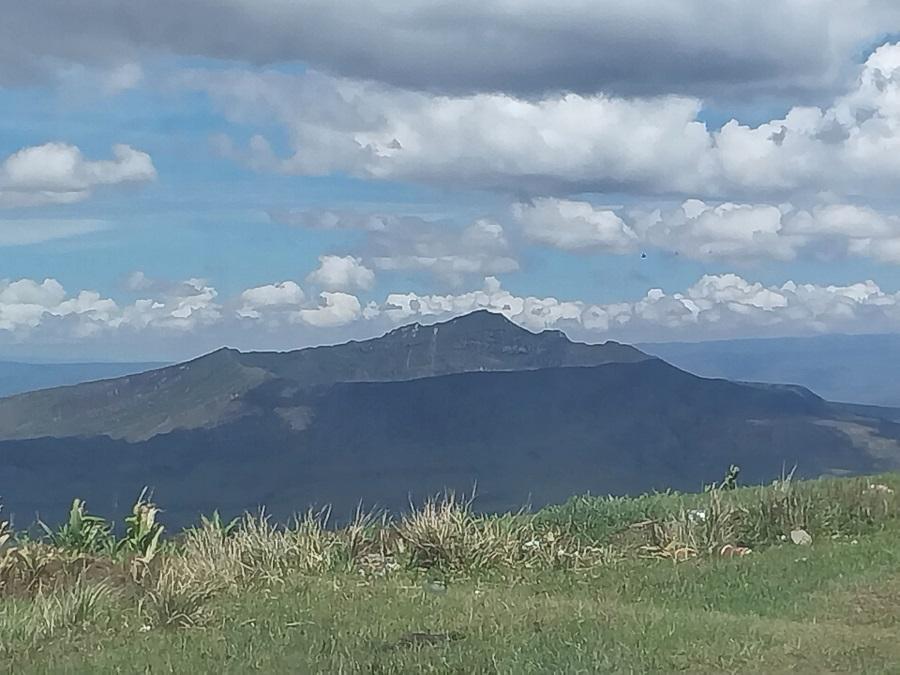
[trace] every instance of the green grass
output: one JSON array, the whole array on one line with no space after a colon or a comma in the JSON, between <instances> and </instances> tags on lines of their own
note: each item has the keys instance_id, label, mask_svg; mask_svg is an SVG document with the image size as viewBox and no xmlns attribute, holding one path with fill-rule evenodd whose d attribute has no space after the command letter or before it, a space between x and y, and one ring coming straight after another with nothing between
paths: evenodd
<instances>
[{"instance_id":1,"label":"green grass","mask_svg":"<svg viewBox=\"0 0 900 675\"><path fill-rule=\"evenodd\" d=\"M0 599L0 670L18 673L218 672L334 673L763 672L900 672L900 521L896 494L868 487L872 483L900 491L900 475L874 478L818 481L714 495L655 495L629 500L584 498L529 516L478 518L460 506L433 508L392 526L369 521L340 532L324 531L313 517L286 531L249 519L232 531L210 525L165 545L138 580L128 574L128 560L109 562L106 574L47 576L29 591L10 585ZM751 555L726 560L717 553L724 536L753 547ZM801 525L814 536L812 546L797 546L780 538ZM697 550L682 563L666 557L672 543ZM432 579L444 580L447 592L426 591ZM708 519L699 523L685 515L701 508ZM665 541L672 534L691 541Z\"/></svg>"}]
</instances>

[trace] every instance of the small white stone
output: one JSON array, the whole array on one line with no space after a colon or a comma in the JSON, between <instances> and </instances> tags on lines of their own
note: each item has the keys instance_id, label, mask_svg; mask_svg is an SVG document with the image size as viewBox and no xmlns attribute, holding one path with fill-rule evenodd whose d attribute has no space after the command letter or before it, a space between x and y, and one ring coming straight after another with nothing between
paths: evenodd
<instances>
[{"instance_id":1,"label":"small white stone","mask_svg":"<svg viewBox=\"0 0 900 675\"><path fill-rule=\"evenodd\" d=\"M812 544L812 537L805 529L796 529L791 531L790 536L793 543L797 545L808 546Z\"/></svg>"}]
</instances>

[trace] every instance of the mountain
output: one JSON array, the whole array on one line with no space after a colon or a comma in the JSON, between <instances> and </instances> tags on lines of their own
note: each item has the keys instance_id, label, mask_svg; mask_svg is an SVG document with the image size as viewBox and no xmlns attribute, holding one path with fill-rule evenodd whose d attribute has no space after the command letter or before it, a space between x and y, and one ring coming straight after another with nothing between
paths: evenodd
<instances>
[{"instance_id":1,"label":"mountain","mask_svg":"<svg viewBox=\"0 0 900 675\"><path fill-rule=\"evenodd\" d=\"M64 364L7 362L0 361L0 397L42 389L77 384L90 381L119 377L158 368L164 364L154 363L62 363Z\"/></svg>"},{"instance_id":2,"label":"mountain","mask_svg":"<svg viewBox=\"0 0 900 675\"><path fill-rule=\"evenodd\" d=\"M697 375L738 380L799 384L830 400L882 406L900 406L900 381L892 364L900 363L900 334L874 334L870 335L832 335L801 338L776 338L715 341L696 343L664 343L639 345L640 349Z\"/></svg>"},{"instance_id":3,"label":"mountain","mask_svg":"<svg viewBox=\"0 0 900 675\"><path fill-rule=\"evenodd\" d=\"M478 312L442 324L406 326L373 340L280 353L243 353L226 348L190 362L138 375L23 395L0 401L0 492L6 508L26 522L38 512L46 519L60 518L72 496L84 497L95 512L121 513L144 485L152 486L171 526L182 525L215 508L231 514L262 505L279 519L312 505L332 504L338 519L348 516L358 504L396 509L446 488L469 492L477 481L479 509L501 510L558 501L578 492L622 494L671 487L692 490L720 477L732 461L741 465L747 481L763 481L797 463L800 475L877 471L900 466L900 427L877 409L834 405L801 387L745 384L700 378L623 344L575 344L558 332L530 333L498 315Z\"/></svg>"},{"instance_id":4,"label":"mountain","mask_svg":"<svg viewBox=\"0 0 900 675\"><path fill-rule=\"evenodd\" d=\"M610 342L598 346L570 342L559 330L534 334L519 327L498 314L480 310L465 317L430 326L411 325L392 331L378 339L278 353L272 352L243 353L225 348L189 362L137 375L65 388L36 392L0 401L0 439L102 435L136 442L177 429L208 428L242 416L258 414L260 404L248 394L268 382L270 389L284 388L284 401L301 390L344 382L401 381L439 375L480 371L531 370L551 367L588 366L645 360L649 357L633 347Z\"/></svg>"}]
</instances>

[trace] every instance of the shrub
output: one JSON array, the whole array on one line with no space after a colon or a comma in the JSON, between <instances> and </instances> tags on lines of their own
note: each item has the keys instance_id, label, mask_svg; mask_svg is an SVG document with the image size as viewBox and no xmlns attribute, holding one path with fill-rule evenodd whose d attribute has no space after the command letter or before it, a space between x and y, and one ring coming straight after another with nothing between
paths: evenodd
<instances>
[{"instance_id":1,"label":"shrub","mask_svg":"<svg viewBox=\"0 0 900 675\"><path fill-rule=\"evenodd\" d=\"M132 510L132 514L125 518L126 529L123 537L116 545L116 552L130 554L132 574L136 581L141 579L149 566L154 560L159 550L160 541L164 528L156 519L160 509L154 504L146 500L146 488L138 498Z\"/></svg>"},{"instance_id":2,"label":"shrub","mask_svg":"<svg viewBox=\"0 0 900 675\"><path fill-rule=\"evenodd\" d=\"M115 547L111 524L101 517L87 514L85 503L79 499L75 499L72 504L67 521L54 531L42 521L38 521L38 525L43 529L49 542L56 547L80 553L97 553L108 552Z\"/></svg>"}]
</instances>

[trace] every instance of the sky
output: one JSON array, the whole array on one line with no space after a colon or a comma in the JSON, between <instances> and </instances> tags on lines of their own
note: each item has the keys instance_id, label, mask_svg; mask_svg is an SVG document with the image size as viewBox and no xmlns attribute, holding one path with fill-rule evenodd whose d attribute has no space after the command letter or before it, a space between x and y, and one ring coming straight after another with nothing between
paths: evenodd
<instances>
[{"instance_id":1,"label":"sky","mask_svg":"<svg viewBox=\"0 0 900 675\"><path fill-rule=\"evenodd\" d=\"M900 331L900 5L892 0L694 0L624 3L612 0L456 0L157 0L150 2L31 0L6 6L0 28L0 360L175 360L227 345L244 349L285 349L371 337L403 324L441 320L481 308L499 311L528 329L560 328L577 340L637 342Z\"/></svg>"}]
</instances>

